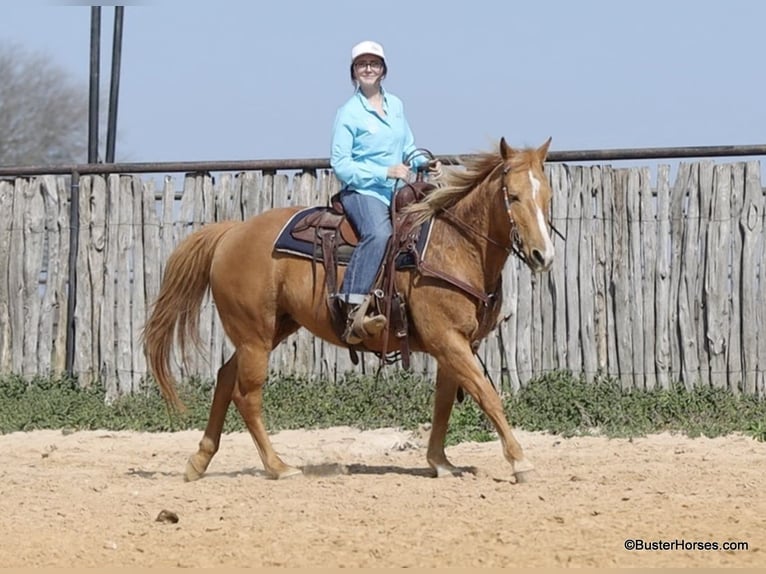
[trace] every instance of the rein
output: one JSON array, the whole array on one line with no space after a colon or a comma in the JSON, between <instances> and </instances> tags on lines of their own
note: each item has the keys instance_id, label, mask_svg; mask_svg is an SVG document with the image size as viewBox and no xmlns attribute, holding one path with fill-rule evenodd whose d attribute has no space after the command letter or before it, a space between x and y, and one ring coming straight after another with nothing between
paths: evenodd
<instances>
[{"instance_id":1,"label":"rein","mask_svg":"<svg viewBox=\"0 0 766 574\"><path fill-rule=\"evenodd\" d=\"M508 253L514 253L523 263L528 264L526 256L520 248L521 239L516 228L517 227L511 212L511 199L510 192L505 182L505 177L511 169L509 166L503 166L503 184L501 189L511 229L511 238L510 245L506 245L492 238L456 216L450 211L444 208L439 211L445 218L457 227L470 232ZM452 284L481 301L485 306L489 305L495 294L488 294L481 291L463 281L432 267L423 260L418 259L417 264L420 269L428 274L442 279ZM560 237L565 240L565 236L557 229L553 225L549 217L547 222L551 229Z\"/></svg>"},{"instance_id":2,"label":"rein","mask_svg":"<svg viewBox=\"0 0 766 574\"><path fill-rule=\"evenodd\" d=\"M445 209L440 211L449 217L447 217L450 221L484 239L488 242L508 252L512 252L521 260L527 264L526 257L519 247L521 244L521 239L516 229L516 225L511 212L511 199L510 192L505 182L505 177L512 169L508 166L503 166L503 184L501 188L508 218L511 226L511 242L510 246L504 245L478 230L469 224L461 220ZM563 240L567 238L553 225L552 221L549 217L547 222L551 230Z\"/></svg>"},{"instance_id":3,"label":"rein","mask_svg":"<svg viewBox=\"0 0 766 574\"><path fill-rule=\"evenodd\" d=\"M495 293L486 293L455 277L439 270L431 266L421 259L416 262L419 269L429 275L440 278L454 285L482 302L485 307L489 307L495 298ZM523 253L517 248L518 234L512 231L511 245L505 245L495 240L473 226L459 218L449 210L443 208L438 211L445 219L453 224L458 228L470 232L507 253L513 252L523 259ZM503 184L503 189L506 205L509 205L507 186ZM515 223L508 208L508 215L512 230L515 230ZM507 174L507 167L502 174Z\"/></svg>"}]
</instances>

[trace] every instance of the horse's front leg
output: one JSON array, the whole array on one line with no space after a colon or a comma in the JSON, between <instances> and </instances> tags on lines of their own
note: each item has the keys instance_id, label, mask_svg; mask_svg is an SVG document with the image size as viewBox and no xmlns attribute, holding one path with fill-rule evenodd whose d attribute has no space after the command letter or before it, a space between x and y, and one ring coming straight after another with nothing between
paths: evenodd
<instances>
[{"instance_id":1,"label":"horse's front leg","mask_svg":"<svg viewBox=\"0 0 766 574\"><path fill-rule=\"evenodd\" d=\"M447 345L437 359L439 373L449 373L449 378L462 387L473 398L489 419L495 428L501 441L504 455L512 467L513 473L518 483L529 481L534 467L525 457L521 446L513 434L503 409L501 398L480 370L467 341L455 341L454 345ZM431 440L429 444L429 463L432 452L437 458L435 460L439 461L438 454L441 448L442 452L446 425L441 437L434 438L433 432L437 427L436 405ZM440 403L443 412L448 393L446 389ZM453 401L456 388L450 391ZM441 440L441 447L439 445L435 440ZM437 401L439 385L437 381Z\"/></svg>"}]
</instances>

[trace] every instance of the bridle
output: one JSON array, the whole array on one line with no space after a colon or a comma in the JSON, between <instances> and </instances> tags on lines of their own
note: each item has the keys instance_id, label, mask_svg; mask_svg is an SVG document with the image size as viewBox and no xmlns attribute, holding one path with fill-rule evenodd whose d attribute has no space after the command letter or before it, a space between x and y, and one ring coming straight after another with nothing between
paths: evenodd
<instances>
[{"instance_id":1,"label":"bridle","mask_svg":"<svg viewBox=\"0 0 766 574\"><path fill-rule=\"evenodd\" d=\"M468 232L484 240L489 244L503 250L506 254L513 253L523 262L529 266L529 262L523 250L523 243L511 210L512 198L511 193L506 183L507 175L511 172L511 167L503 163L502 178L502 185L501 189L510 225L510 243L501 243L458 217L449 208L440 208L437 213L457 228ZM419 257L416 257L416 264L421 273L437 277L450 283L481 301L485 307L491 306L496 299L496 293L485 293L462 280L434 267ZM418 148L405 159L405 163L409 163L418 153L434 159L433 155L424 148ZM551 229L564 240L565 238L552 224L549 217L548 222ZM500 167L499 164L492 173Z\"/></svg>"},{"instance_id":2,"label":"bridle","mask_svg":"<svg viewBox=\"0 0 766 574\"><path fill-rule=\"evenodd\" d=\"M501 192L504 200L506 211L510 225L510 249L523 263L528 264L526 256L522 248L523 243L511 210L512 199L509 188L506 183L506 177L511 170L510 166L504 164L502 174L502 183Z\"/></svg>"},{"instance_id":3,"label":"bridle","mask_svg":"<svg viewBox=\"0 0 766 574\"><path fill-rule=\"evenodd\" d=\"M517 229L511 210L511 206L512 200L510 191L506 183L506 176L511 170L510 165L503 165L502 180L503 184L501 189L507 213L511 227L511 245L510 250L523 262L528 265L527 258L522 248L523 243ZM547 218L547 223L551 230L563 240L567 238L554 226L550 217Z\"/></svg>"},{"instance_id":4,"label":"bridle","mask_svg":"<svg viewBox=\"0 0 766 574\"><path fill-rule=\"evenodd\" d=\"M503 165L503 183L501 188L511 228L510 239L510 244L505 244L497 241L480 230L456 216L451 210L444 208L438 209L438 214L458 228L471 233L483 239L488 243L502 250L507 254L514 253L522 261L528 265L527 259L522 248L523 243L517 229L511 210L512 198L506 182L506 177L511 170L510 166ZM488 309L496 303L498 295L495 291L488 293L481 290L452 275L432 266L421 258L417 256L416 261L417 267L421 273L442 279L448 282L474 297L483 303L486 315ZM551 223L549 218L548 224L561 238L566 239Z\"/></svg>"},{"instance_id":5,"label":"bridle","mask_svg":"<svg viewBox=\"0 0 766 574\"><path fill-rule=\"evenodd\" d=\"M447 219L459 227L471 232L475 235L482 238L491 244L503 250L507 253L513 253L524 263L529 265L526 255L523 250L523 243L511 210L511 205L513 201L510 190L507 185L507 176L511 171L511 166L503 164L502 175L502 184L501 191L510 225L510 244L504 244L497 241L486 234L460 219L446 209L441 209L441 214L445 215ZM567 238L554 226L549 216L547 222L551 230L563 240Z\"/></svg>"}]
</instances>

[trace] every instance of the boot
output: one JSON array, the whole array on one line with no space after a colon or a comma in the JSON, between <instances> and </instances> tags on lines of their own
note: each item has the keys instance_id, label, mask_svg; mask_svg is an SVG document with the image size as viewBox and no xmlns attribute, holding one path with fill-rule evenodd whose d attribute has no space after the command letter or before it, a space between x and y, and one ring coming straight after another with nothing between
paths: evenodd
<instances>
[{"instance_id":1,"label":"boot","mask_svg":"<svg viewBox=\"0 0 766 574\"><path fill-rule=\"evenodd\" d=\"M343 337L344 341L350 345L355 345L360 343L367 338L376 336L382 332L386 325L386 318L382 314L378 314L371 316L367 316L367 312L371 302L371 296L367 295L362 303L353 308L349 314L349 322Z\"/></svg>"}]
</instances>

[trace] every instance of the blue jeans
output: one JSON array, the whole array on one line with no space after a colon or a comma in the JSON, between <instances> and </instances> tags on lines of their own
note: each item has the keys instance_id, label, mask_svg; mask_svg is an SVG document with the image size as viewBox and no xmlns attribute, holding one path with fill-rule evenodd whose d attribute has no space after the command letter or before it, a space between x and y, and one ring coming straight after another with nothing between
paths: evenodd
<instances>
[{"instance_id":1,"label":"blue jeans","mask_svg":"<svg viewBox=\"0 0 766 574\"><path fill-rule=\"evenodd\" d=\"M340 291L343 300L352 304L360 304L365 296L371 292L373 284L384 256L388 240L392 233L392 228L389 207L377 198L361 194L351 190L342 190L340 200L349 219L360 237L359 243L355 249L348 265Z\"/></svg>"}]
</instances>

